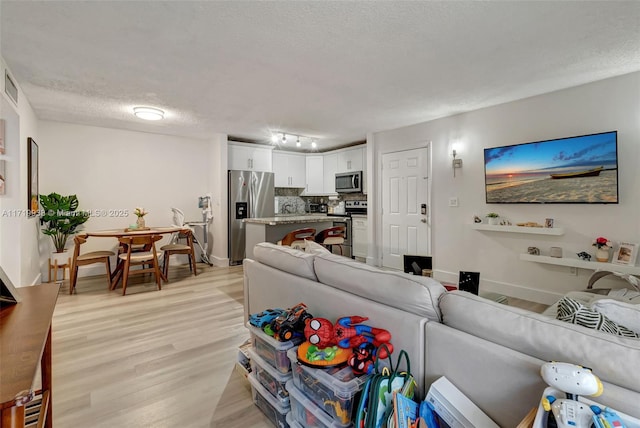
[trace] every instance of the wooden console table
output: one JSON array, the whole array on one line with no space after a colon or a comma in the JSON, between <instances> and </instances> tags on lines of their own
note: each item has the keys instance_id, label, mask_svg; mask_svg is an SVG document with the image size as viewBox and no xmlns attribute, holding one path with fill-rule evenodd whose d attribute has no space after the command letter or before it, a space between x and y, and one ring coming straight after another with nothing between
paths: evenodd
<instances>
[{"instance_id":1,"label":"wooden console table","mask_svg":"<svg viewBox=\"0 0 640 428\"><path fill-rule=\"evenodd\" d=\"M44 284L36 286L19 288L18 292L23 300L19 303L11 305L3 304L0 313L0 407L1 411L0 428L24 427L28 423L33 423L33 426L52 428L52 416L51 343L51 321L59 290L59 284ZM40 364L42 388L36 392L32 389L38 368ZM30 399L35 396L41 396L34 400Z\"/></svg>"}]
</instances>

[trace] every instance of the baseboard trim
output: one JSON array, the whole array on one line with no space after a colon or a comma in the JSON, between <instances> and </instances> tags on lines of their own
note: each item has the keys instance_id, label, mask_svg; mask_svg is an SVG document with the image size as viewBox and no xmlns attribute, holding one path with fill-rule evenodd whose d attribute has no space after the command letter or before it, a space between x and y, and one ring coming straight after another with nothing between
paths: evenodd
<instances>
[{"instance_id":1,"label":"baseboard trim","mask_svg":"<svg viewBox=\"0 0 640 428\"><path fill-rule=\"evenodd\" d=\"M481 291L497 293L506 295L529 301L550 305L558 301L564 295L561 293L557 293L550 291L536 289L520 285L489 280L483 280L481 277ZM459 273L439 270L434 270L434 278L442 282L449 282L457 285Z\"/></svg>"}]
</instances>

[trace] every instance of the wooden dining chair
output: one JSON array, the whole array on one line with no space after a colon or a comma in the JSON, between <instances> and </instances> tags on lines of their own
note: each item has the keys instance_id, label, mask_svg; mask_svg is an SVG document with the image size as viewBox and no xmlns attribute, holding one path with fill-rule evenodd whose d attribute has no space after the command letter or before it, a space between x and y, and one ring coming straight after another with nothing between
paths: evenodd
<instances>
[{"instance_id":1,"label":"wooden dining chair","mask_svg":"<svg viewBox=\"0 0 640 428\"><path fill-rule=\"evenodd\" d=\"M193 232L189 229L184 229L177 233L177 242L168 244L161 247L160 250L164 251L163 264L163 271L165 279L168 283L168 273L170 256L174 254L184 254L188 255L189 267L195 276L197 275L195 254L194 249L194 245ZM179 239L186 239L186 244L179 243ZM171 242L175 242L173 238Z\"/></svg>"},{"instance_id":2,"label":"wooden dining chair","mask_svg":"<svg viewBox=\"0 0 640 428\"><path fill-rule=\"evenodd\" d=\"M87 265L97 263L104 263L106 267L108 290L111 284L111 276L110 257L116 254L112 251L96 251L80 254L81 245L85 243L87 239L86 235L76 235L74 239L75 246L72 261L72 266L70 276L70 281L69 294L73 294L76 286L79 266Z\"/></svg>"},{"instance_id":3,"label":"wooden dining chair","mask_svg":"<svg viewBox=\"0 0 640 428\"><path fill-rule=\"evenodd\" d=\"M333 245L337 245L339 247L341 256L343 253L343 246L345 239L346 226L336 226L320 231L315 237L315 241L324 246L332 252L333 252Z\"/></svg>"},{"instance_id":4,"label":"wooden dining chair","mask_svg":"<svg viewBox=\"0 0 640 428\"><path fill-rule=\"evenodd\" d=\"M161 282L163 278L159 265L155 243L163 238L161 235L143 235L139 236L130 236L118 238L120 244L124 246L125 251L119 255L119 262L123 263L122 270L122 279L123 295L126 295L126 289L129 276L138 274L149 273L153 273L159 290L161 290ZM146 245L150 246L150 251L133 251L134 247L139 245ZM130 270L131 266L137 265L142 269ZM112 289L116 288L118 280L112 283Z\"/></svg>"},{"instance_id":5,"label":"wooden dining chair","mask_svg":"<svg viewBox=\"0 0 640 428\"><path fill-rule=\"evenodd\" d=\"M304 250L306 247L306 240L313 240L317 229L311 228L303 228L292 231L285 236L276 244Z\"/></svg>"}]
</instances>

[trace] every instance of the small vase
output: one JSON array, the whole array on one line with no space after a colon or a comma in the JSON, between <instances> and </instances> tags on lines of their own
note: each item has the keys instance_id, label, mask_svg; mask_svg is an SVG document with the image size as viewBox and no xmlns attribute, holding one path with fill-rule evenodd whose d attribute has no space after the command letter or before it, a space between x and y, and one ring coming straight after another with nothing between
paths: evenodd
<instances>
[{"instance_id":1,"label":"small vase","mask_svg":"<svg viewBox=\"0 0 640 428\"><path fill-rule=\"evenodd\" d=\"M138 229L143 229L146 227L144 218L143 216L140 216L137 218L136 225Z\"/></svg>"},{"instance_id":2,"label":"small vase","mask_svg":"<svg viewBox=\"0 0 640 428\"><path fill-rule=\"evenodd\" d=\"M595 254L596 260L599 262L608 262L609 258L609 250L607 249L601 248L597 248Z\"/></svg>"}]
</instances>

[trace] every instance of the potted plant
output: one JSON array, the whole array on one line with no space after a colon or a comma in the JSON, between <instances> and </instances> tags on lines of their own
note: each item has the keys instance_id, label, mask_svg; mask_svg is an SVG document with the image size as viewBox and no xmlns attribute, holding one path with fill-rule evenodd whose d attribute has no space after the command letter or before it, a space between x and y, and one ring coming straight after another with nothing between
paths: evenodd
<instances>
[{"instance_id":1,"label":"potted plant","mask_svg":"<svg viewBox=\"0 0 640 428\"><path fill-rule=\"evenodd\" d=\"M69 237L75 234L79 229L90 217L89 213L85 211L78 211L78 207L79 203L76 195L62 196L56 193L51 193L48 195L40 195L40 202L42 210L40 221L43 226L42 232L46 235L51 236L55 249L55 253L63 253Z\"/></svg>"},{"instance_id":2,"label":"potted plant","mask_svg":"<svg viewBox=\"0 0 640 428\"><path fill-rule=\"evenodd\" d=\"M488 223L491 225L498 225L499 223L499 214L492 212L491 212L486 215L486 216L488 219Z\"/></svg>"}]
</instances>

